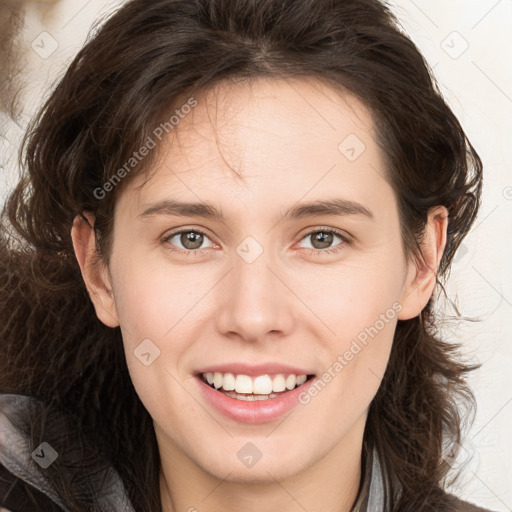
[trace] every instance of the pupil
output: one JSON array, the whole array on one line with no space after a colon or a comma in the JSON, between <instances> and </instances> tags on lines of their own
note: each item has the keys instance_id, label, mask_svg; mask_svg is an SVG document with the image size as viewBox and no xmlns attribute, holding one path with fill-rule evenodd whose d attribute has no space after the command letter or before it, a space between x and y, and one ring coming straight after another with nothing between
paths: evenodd
<instances>
[{"instance_id":1,"label":"pupil","mask_svg":"<svg viewBox=\"0 0 512 512\"><path fill-rule=\"evenodd\" d=\"M318 232L314 238L315 242L320 242L320 247L316 247L319 248L324 248L329 247L329 246L332 242L332 237L333 237L332 233Z\"/></svg>"},{"instance_id":2,"label":"pupil","mask_svg":"<svg viewBox=\"0 0 512 512\"><path fill-rule=\"evenodd\" d=\"M200 247L202 243L202 235L191 231L191 232L182 233L181 238L181 242L183 246L189 249L196 249ZM191 242L191 246L187 245Z\"/></svg>"}]
</instances>

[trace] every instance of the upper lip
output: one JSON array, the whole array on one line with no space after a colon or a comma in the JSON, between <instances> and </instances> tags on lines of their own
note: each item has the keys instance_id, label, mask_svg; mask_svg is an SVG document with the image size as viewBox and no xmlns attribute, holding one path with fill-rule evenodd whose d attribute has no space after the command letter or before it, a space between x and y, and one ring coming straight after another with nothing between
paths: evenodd
<instances>
[{"instance_id":1,"label":"upper lip","mask_svg":"<svg viewBox=\"0 0 512 512\"><path fill-rule=\"evenodd\" d=\"M224 373L231 373L239 375L245 375L254 377L267 374L279 374L314 375L314 372L309 371L302 368L271 362L252 365L240 362L233 362L207 366L196 371L196 374L215 373L215 372Z\"/></svg>"}]
</instances>

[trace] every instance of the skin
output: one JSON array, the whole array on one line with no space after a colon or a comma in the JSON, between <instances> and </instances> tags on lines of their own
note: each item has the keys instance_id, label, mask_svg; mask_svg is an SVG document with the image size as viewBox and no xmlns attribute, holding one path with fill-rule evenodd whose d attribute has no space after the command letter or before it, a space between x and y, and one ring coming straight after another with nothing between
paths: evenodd
<instances>
[{"instance_id":1,"label":"skin","mask_svg":"<svg viewBox=\"0 0 512 512\"><path fill-rule=\"evenodd\" d=\"M395 194L387 179L382 150L376 143L372 117L366 107L352 95L341 95L314 79L277 80L260 78L252 83L222 83L215 91L197 98L199 103L168 138L149 182L139 175L124 188L116 205L110 265L94 265L95 247L94 232L77 216L72 231L76 255L99 319L111 327L121 326L128 368L136 390L153 419L162 461L160 484L164 512L185 511L349 511L359 490L363 433L369 405L377 391L387 364L397 321L416 317L428 302L435 285L435 274L446 244L447 212L443 206L431 210L422 246L424 262L407 259L403 249ZM253 364L270 361L296 365L320 377L350 346L355 337L395 304L402 309L307 405L298 404L286 418L258 425L240 424L219 414L202 396L192 372L207 365L237 361ZM337 198L356 200L374 213L373 220L362 215L331 215L279 221L286 209L299 201ZM225 223L204 218L161 215L139 219L138 215L150 205L167 198L189 201L209 201L225 214ZM191 251L176 238L161 240L179 228L199 229L207 234L194 256L176 251ZM147 337L161 350L160 356L147 367L134 356L135 348ZM352 133L367 147L355 161L349 161L337 146ZM235 251L248 235L262 246L264 252L250 264ZM249 441L263 454L251 469L240 462L236 453ZM316 241L314 235L326 227L344 232L350 244L334 235L326 250ZM329 255L321 251L342 248Z\"/></svg>"}]
</instances>

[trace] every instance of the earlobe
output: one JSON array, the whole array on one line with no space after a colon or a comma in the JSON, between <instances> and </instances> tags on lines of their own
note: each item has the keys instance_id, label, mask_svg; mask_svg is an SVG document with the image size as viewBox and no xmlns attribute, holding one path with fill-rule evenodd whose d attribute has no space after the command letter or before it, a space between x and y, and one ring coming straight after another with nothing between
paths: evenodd
<instances>
[{"instance_id":1,"label":"earlobe","mask_svg":"<svg viewBox=\"0 0 512 512\"><path fill-rule=\"evenodd\" d=\"M96 236L93 228L94 224L94 218L91 214L84 212L87 222L79 215L75 217L71 233L75 255L79 264L84 282L98 317L104 324L110 327L118 327L119 321L111 285L107 269L98 257L96 245Z\"/></svg>"},{"instance_id":2,"label":"earlobe","mask_svg":"<svg viewBox=\"0 0 512 512\"><path fill-rule=\"evenodd\" d=\"M402 309L398 316L398 320L407 320L418 316L427 304L431 297L435 286L438 268L446 245L448 221L448 211L443 205L430 209L425 230L425 235L420 245L422 252L423 260L418 262L412 261L408 262L408 268L401 299Z\"/></svg>"}]
</instances>

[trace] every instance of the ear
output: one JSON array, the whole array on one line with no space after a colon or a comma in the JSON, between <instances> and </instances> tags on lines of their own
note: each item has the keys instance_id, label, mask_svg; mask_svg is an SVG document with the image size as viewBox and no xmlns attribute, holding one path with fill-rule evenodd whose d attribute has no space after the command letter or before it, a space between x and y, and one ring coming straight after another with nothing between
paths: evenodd
<instances>
[{"instance_id":1,"label":"ear","mask_svg":"<svg viewBox=\"0 0 512 512\"><path fill-rule=\"evenodd\" d=\"M79 264L84 282L98 317L104 324L110 327L117 327L119 323L110 277L108 273L108 268L103 263L99 257L96 245L96 236L93 228L95 219L91 213L84 212L84 216L88 219L88 224L79 214L75 217L71 233L75 254Z\"/></svg>"},{"instance_id":2,"label":"ear","mask_svg":"<svg viewBox=\"0 0 512 512\"><path fill-rule=\"evenodd\" d=\"M423 257L423 261L419 262L412 261L408 262L408 269L401 299L402 309L398 316L398 320L407 320L418 316L431 298L436 282L437 271L446 245L448 221L448 210L442 206L430 208L424 238L420 244Z\"/></svg>"}]
</instances>

